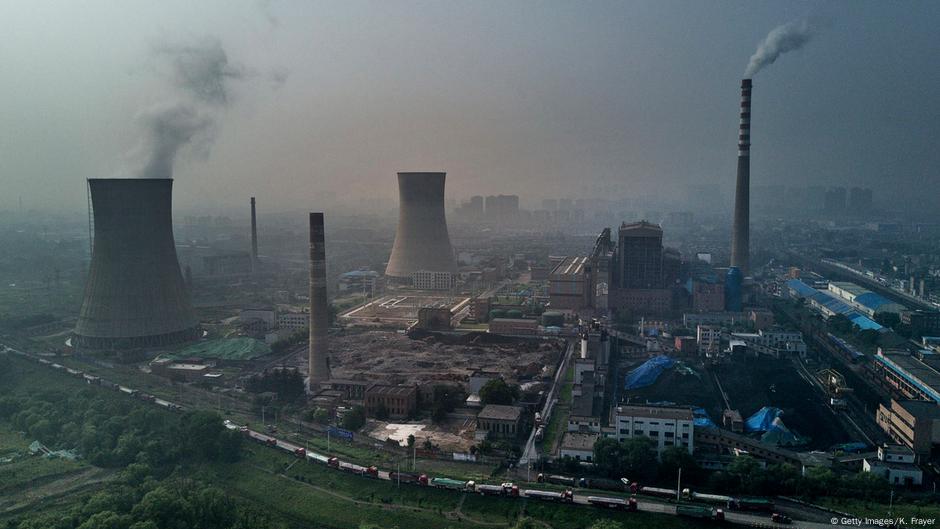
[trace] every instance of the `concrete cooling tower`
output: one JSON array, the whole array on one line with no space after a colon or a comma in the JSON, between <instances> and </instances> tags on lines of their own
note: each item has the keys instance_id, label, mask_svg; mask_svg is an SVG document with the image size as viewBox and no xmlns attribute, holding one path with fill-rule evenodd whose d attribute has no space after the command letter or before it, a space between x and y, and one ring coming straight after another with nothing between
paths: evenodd
<instances>
[{"instance_id":1,"label":"concrete cooling tower","mask_svg":"<svg viewBox=\"0 0 940 529\"><path fill-rule=\"evenodd\" d=\"M121 349L172 345L198 337L198 324L182 276L175 248L171 219L172 179L89 179L94 225L93 253L82 305L73 338L73 346L97 349Z\"/></svg>"},{"instance_id":2,"label":"concrete cooling tower","mask_svg":"<svg viewBox=\"0 0 940 529\"><path fill-rule=\"evenodd\" d=\"M444 198L445 173L398 173L400 204L396 236L386 271L388 277L400 279L410 279L413 273L419 271L444 272L456 273L456 263L449 238L445 217Z\"/></svg>"}]
</instances>

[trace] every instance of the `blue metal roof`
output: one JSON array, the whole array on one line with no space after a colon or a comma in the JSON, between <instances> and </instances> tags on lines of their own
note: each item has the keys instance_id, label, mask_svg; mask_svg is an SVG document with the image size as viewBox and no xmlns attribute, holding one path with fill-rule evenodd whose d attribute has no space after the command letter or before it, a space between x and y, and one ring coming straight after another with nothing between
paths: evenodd
<instances>
[{"instance_id":1,"label":"blue metal roof","mask_svg":"<svg viewBox=\"0 0 940 529\"><path fill-rule=\"evenodd\" d=\"M840 314L845 316L862 330L878 330L883 329L881 325L860 313L853 307L833 296L823 291L818 290L797 279L792 279L786 282L788 287L798 295L810 299L834 313Z\"/></svg>"},{"instance_id":2,"label":"blue metal roof","mask_svg":"<svg viewBox=\"0 0 940 529\"><path fill-rule=\"evenodd\" d=\"M856 303L869 308L875 310L884 305L893 304L893 302L874 292L869 292L856 296L854 300Z\"/></svg>"}]
</instances>

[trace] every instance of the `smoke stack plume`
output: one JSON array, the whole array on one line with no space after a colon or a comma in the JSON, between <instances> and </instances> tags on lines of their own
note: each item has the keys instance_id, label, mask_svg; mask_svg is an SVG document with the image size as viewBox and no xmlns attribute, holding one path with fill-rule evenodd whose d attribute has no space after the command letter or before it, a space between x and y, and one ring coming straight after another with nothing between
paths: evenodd
<instances>
[{"instance_id":1,"label":"smoke stack plume","mask_svg":"<svg viewBox=\"0 0 940 529\"><path fill-rule=\"evenodd\" d=\"M741 100L737 171L732 239L731 266L736 267L746 276L749 268L749 168L750 130L751 108L751 95L752 83L751 79L743 79L741 87Z\"/></svg>"},{"instance_id":2,"label":"smoke stack plume","mask_svg":"<svg viewBox=\"0 0 940 529\"><path fill-rule=\"evenodd\" d=\"M775 62L782 54L802 48L806 44L819 32L820 24L816 21L807 20L795 21L782 25L772 30L759 45L757 49L750 59L744 77L750 79L765 67Z\"/></svg>"},{"instance_id":3,"label":"smoke stack plume","mask_svg":"<svg viewBox=\"0 0 940 529\"><path fill-rule=\"evenodd\" d=\"M328 362L328 349L329 309L327 295L324 226L324 213L309 213L310 273L310 314L309 337L309 385L311 389L330 378L330 370Z\"/></svg>"},{"instance_id":4,"label":"smoke stack plume","mask_svg":"<svg viewBox=\"0 0 940 529\"><path fill-rule=\"evenodd\" d=\"M251 268L252 272L255 272L257 268L258 252L257 229L256 216L256 206L255 197L250 197L251 219Z\"/></svg>"}]
</instances>

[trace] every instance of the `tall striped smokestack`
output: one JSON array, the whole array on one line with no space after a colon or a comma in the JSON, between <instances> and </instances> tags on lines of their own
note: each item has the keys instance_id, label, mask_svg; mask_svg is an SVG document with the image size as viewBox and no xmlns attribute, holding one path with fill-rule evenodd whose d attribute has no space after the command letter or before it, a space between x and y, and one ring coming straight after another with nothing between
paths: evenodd
<instances>
[{"instance_id":1,"label":"tall striped smokestack","mask_svg":"<svg viewBox=\"0 0 940 529\"><path fill-rule=\"evenodd\" d=\"M328 344L329 310L327 296L325 248L324 225L324 213L309 213L310 271L310 310L309 333L309 385L311 389L330 378L330 371L328 363Z\"/></svg>"},{"instance_id":2,"label":"tall striped smokestack","mask_svg":"<svg viewBox=\"0 0 940 529\"><path fill-rule=\"evenodd\" d=\"M734 211L731 259L731 266L737 267L745 276L749 270L749 174L750 162L749 157L750 137L751 99L752 79L743 79L741 86L741 100L737 174Z\"/></svg>"},{"instance_id":3,"label":"tall striped smokestack","mask_svg":"<svg viewBox=\"0 0 940 529\"><path fill-rule=\"evenodd\" d=\"M252 272L256 271L257 267L258 250L257 239L256 209L255 197L250 197L251 215L251 268Z\"/></svg>"}]
</instances>

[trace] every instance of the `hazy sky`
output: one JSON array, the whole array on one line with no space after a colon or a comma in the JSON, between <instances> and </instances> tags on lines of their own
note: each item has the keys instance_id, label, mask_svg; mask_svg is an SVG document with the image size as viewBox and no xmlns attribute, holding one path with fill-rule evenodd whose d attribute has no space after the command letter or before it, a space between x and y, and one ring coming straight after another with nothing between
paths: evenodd
<instances>
[{"instance_id":1,"label":"hazy sky","mask_svg":"<svg viewBox=\"0 0 940 529\"><path fill-rule=\"evenodd\" d=\"M876 196L921 199L940 195L940 61L940 2L683 2L499 1L432 2L376 1L71 1L7 0L0 5L0 208L13 208L21 195L26 207L59 207L75 211L85 207L83 178L130 175L142 147L147 108L181 98L166 57L154 50L217 39L239 79L230 79L227 103L207 107L215 137L180 151L175 168L177 205L213 208L246 203L248 195L279 208L323 207L323 202L363 196L396 197L396 171L447 170L447 197L464 198L471 194L518 193L524 200L559 194L576 197L605 195L615 183L630 193L671 192L693 182L731 187L734 179L740 79L756 46L773 27L808 16L825 17L833 23L803 49L784 56L753 80L752 185L780 182L865 185L878 188Z\"/></svg>"}]
</instances>

